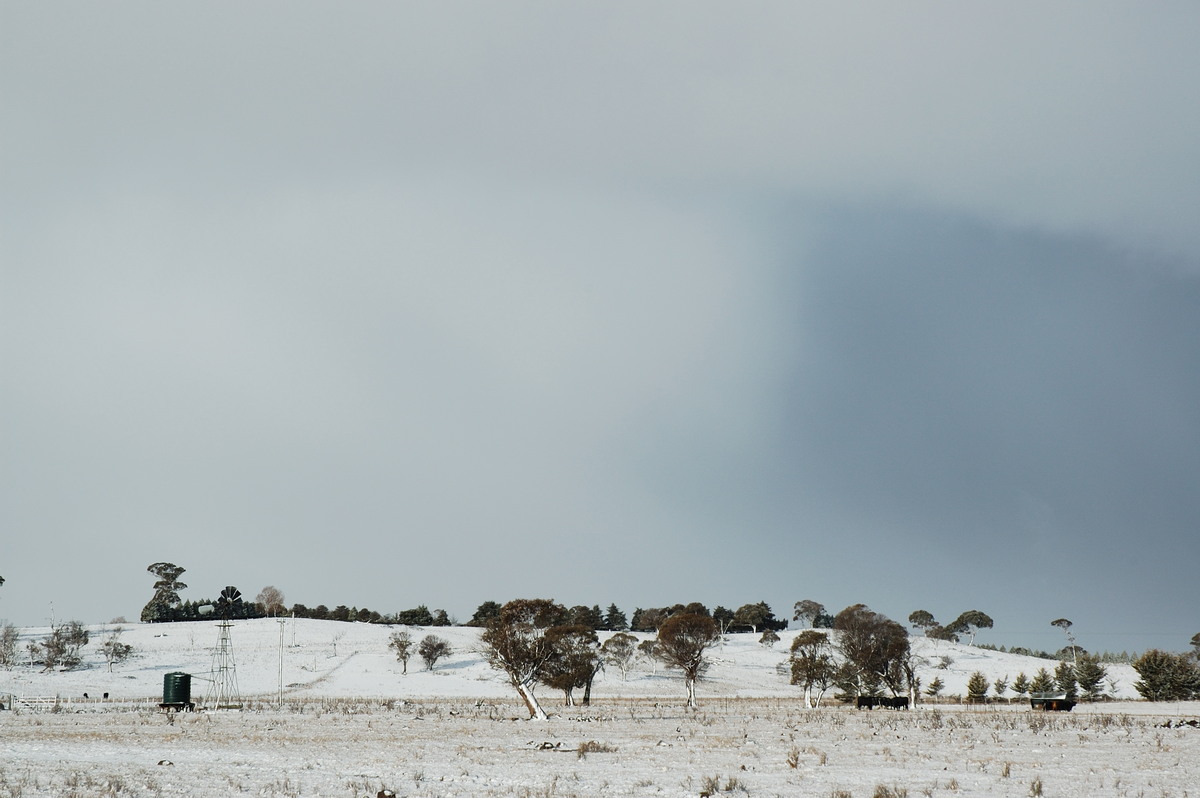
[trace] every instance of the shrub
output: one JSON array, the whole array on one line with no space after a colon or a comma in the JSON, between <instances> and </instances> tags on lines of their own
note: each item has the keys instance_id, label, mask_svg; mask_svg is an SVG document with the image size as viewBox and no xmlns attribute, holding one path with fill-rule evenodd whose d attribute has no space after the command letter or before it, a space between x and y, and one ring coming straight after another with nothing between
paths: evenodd
<instances>
[{"instance_id":1,"label":"shrub","mask_svg":"<svg viewBox=\"0 0 1200 798\"><path fill-rule=\"evenodd\" d=\"M413 645L413 641L409 632L402 630L393 633L390 638L389 647L395 650L399 661L403 663L403 672L407 673L407 663L412 653Z\"/></svg>"},{"instance_id":2,"label":"shrub","mask_svg":"<svg viewBox=\"0 0 1200 798\"><path fill-rule=\"evenodd\" d=\"M47 671L58 667L68 671L76 667L83 661L80 651L89 641L89 634L80 622L74 620L52 627L51 635L44 640L41 645L42 661Z\"/></svg>"},{"instance_id":3,"label":"shrub","mask_svg":"<svg viewBox=\"0 0 1200 798\"><path fill-rule=\"evenodd\" d=\"M17 653L16 646L19 636L17 628L12 623L6 623L0 630L0 667L9 668L16 664L17 658Z\"/></svg>"},{"instance_id":4,"label":"shrub","mask_svg":"<svg viewBox=\"0 0 1200 798\"><path fill-rule=\"evenodd\" d=\"M452 649L448 641L435 635L428 635L422 639L417 651L425 662L427 670L432 671L438 660L448 656L452 653Z\"/></svg>"}]
</instances>

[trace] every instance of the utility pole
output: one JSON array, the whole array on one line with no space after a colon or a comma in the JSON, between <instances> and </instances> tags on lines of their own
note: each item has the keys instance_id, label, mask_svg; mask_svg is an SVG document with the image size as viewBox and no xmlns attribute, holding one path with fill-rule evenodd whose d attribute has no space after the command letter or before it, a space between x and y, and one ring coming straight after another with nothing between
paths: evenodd
<instances>
[{"instance_id":1,"label":"utility pole","mask_svg":"<svg viewBox=\"0 0 1200 798\"><path fill-rule=\"evenodd\" d=\"M279 625L279 706L282 710L283 702L283 692L284 688L283 671L284 641L284 636L285 626L288 621L284 618L280 618L276 620Z\"/></svg>"}]
</instances>

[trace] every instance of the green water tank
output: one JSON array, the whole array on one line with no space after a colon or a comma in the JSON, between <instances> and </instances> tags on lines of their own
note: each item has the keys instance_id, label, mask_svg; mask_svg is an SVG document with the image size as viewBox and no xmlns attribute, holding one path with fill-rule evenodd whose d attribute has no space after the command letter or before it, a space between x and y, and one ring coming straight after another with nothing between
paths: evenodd
<instances>
[{"instance_id":1,"label":"green water tank","mask_svg":"<svg viewBox=\"0 0 1200 798\"><path fill-rule=\"evenodd\" d=\"M186 705L191 703L190 692L191 675L183 672L172 672L164 675L163 694L163 704L178 705Z\"/></svg>"}]
</instances>

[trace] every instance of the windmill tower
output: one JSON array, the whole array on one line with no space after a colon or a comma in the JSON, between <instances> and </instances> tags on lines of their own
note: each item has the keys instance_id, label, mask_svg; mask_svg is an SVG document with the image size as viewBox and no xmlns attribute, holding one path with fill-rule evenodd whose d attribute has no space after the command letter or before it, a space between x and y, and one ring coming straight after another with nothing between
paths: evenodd
<instances>
[{"instance_id":1,"label":"windmill tower","mask_svg":"<svg viewBox=\"0 0 1200 798\"><path fill-rule=\"evenodd\" d=\"M242 705L236 677L236 667L230 634L232 624L230 620L236 607L242 603L241 593L235 586L228 586L223 589L215 606L215 613L221 619L217 626L219 633L217 644L213 651L213 655L209 691L206 697L206 703L209 707L217 709L240 709Z\"/></svg>"}]
</instances>

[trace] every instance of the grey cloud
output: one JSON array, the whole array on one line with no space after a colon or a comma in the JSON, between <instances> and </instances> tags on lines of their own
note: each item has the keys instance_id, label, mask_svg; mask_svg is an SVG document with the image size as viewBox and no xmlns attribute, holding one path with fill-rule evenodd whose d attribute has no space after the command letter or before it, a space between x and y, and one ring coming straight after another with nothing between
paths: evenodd
<instances>
[{"instance_id":1,"label":"grey cloud","mask_svg":"<svg viewBox=\"0 0 1200 798\"><path fill-rule=\"evenodd\" d=\"M902 197L1066 232L1119 233L1144 245L1195 252L1196 105L1182 101L1179 80L1200 66L1189 36L1197 11L1183 5L1153 16L1115 4L1104 11L1051 12L1036 3L987 9L912 4L863 10L790 3L762 5L751 15L695 4L626 13L538 4L464 6L453 14L412 5L364 4L348 10L305 4L176 8L134 4L121 11L77 5L69 15L10 6L15 35L2 66L11 109L5 132L17 152L35 148L47 157L7 161L5 170L30 192L67 183L76 191L143 180L173 192L226 191L247 181L278 183L352 175L402 180L422 171L498 174L512 180L672 182L684 187L734 181L845 196Z\"/></svg>"},{"instance_id":2,"label":"grey cloud","mask_svg":"<svg viewBox=\"0 0 1200 798\"><path fill-rule=\"evenodd\" d=\"M1197 239L1196 104L1182 101L1197 65L1195 9L1065 8L761 4L751 11L697 3L631 9L553 4L408 5L218 4L184 6L3 5L0 227L0 472L5 613L34 623L51 595L64 613L113 604L132 614L149 592L133 573L161 558L188 566L195 592L275 581L297 602L351 600L386 611L419 602L470 613L461 603L538 593L578 602L770 601L780 610L807 594L832 606L863 600L894 616L961 596L1037 642L1045 608L1130 635L1161 602L1149 586L1166 579L1195 605L1179 569L1195 557ZM61 552L114 579L70 593L57 587ZM1072 563L1060 577L1027 566L1034 550ZM1153 639L1165 646L1191 621L1172 610ZM764 595L729 595L732 585L760 585Z\"/></svg>"}]
</instances>

